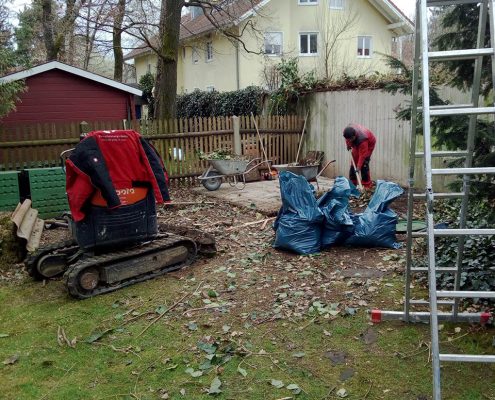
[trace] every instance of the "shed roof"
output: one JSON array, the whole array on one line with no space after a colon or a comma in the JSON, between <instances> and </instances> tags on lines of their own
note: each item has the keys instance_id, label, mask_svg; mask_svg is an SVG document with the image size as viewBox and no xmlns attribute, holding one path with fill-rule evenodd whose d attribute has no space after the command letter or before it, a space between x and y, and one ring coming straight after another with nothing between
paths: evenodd
<instances>
[{"instance_id":1,"label":"shed roof","mask_svg":"<svg viewBox=\"0 0 495 400\"><path fill-rule=\"evenodd\" d=\"M55 69L61 70L80 77L88 79L135 95L142 96L142 91L138 89L128 85L102 76L58 61L52 61L27 69L1 77L0 78L0 84L23 79L33 76Z\"/></svg>"},{"instance_id":2,"label":"shed roof","mask_svg":"<svg viewBox=\"0 0 495 400\"><path fill-rule=\"evenodd\" d=\"M217 25L226 27L238 24L248 18L254 15L272 0L232 0L226 1L227 5L223 10L213 10L211 18L215 20ZM413 22L390 0L367 0L391 23L388 28L396 30L399 34L404 35L413 33ZM181 42L186 39L208 33L216 29L210 21L207 16L203 15L193 18L190 13L181 17L180 38ZM124 56L124 60L134 59L136 56L151 52L151 48L144 43L139 47L134 49ZM152 44L156 45L157 39L152 38Z\"/></svg>"}]
</instances>

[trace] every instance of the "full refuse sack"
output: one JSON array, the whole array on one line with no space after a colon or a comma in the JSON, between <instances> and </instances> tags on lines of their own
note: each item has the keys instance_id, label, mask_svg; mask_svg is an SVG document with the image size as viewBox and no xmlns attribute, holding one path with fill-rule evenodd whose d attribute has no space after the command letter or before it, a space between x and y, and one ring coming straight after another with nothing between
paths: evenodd
<instances>
[{"instance_id":1,"label":"full refuse sack","mask_svg":"<svg viewBox=\"0 0 495 400\"><path fill-rule=\"evenodd\" d=\"M403 189L397 184L390 182L378 180L375 192L366 209L362 214L357 214L352 217L354 225L354 231L350 237L346 239L345 245L368 247L372 247L399 248L400 246L396 241L396 234L397 214L389 208L390 203L403 194Z\"/></svg>"},{"instance_id":2,"label":"full refuse sack","mask_svg":"<svg viewBox=\"0 0 495 400\"><path fill-rule=\"evenodd\" d=\"M354 232L354 224L351 217L351 213L349 209L349 200L350 196L359 197L360 193L354 185L345 177L340 176L336 178L334 185L331 190L327 192L319 199L317 203L324 216L324 220L322 228L321 240L321 244L323 248L335 245L343 244Z\"/></svg>"},{"instance_id":3,"label":"full refuse sack","mask_svg":"<svg viewBox=\"0 0 495 400\"><path fill-rule=\"evenodd\" d=\"M321 248L321 234L323 215L317 204L313 186L302 176L296 175L290 172L284 171L279 176L279 180L282 203L282 206L273 225L276 232L274 247L276 248L288 250L305 255L319 252Z\"/></svg>"}]
</instances>

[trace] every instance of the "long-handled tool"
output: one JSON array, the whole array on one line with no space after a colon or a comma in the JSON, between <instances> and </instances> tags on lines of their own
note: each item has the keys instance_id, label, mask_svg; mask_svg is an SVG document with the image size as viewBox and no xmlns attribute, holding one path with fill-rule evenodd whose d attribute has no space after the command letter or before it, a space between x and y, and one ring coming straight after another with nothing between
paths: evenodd
<instances>
[{"instance_id":1,"label":"long-handled tool","mask_svg":"<svg viewBox=\"0 0 495 400\"><path fill-rule=\"evenodd\" d=\"M336 161L335 158L334 160L328 161L325 165L316 176L315 179L317 179L325 170L329 165Z\"/></svg>"},{"instance_id":2,"label":"long-handled tool","mask_svg":"<svg viewBox=\"0 0 495 400\"><path fill-rule=\"evenodd\" d=\"M358 183L358 189L361 191L365 190L364 189L362 184L362 180L360 174L360 172L358 172L356 164L352 156L352 152L351 155L351 159L353 167L354 168Z\"/></svg>"},{"instance_id":3,"label":"long-handled tool","mask_svg":"<svg viewBox=\"0 0 495 400\"><path fill-rule=\"evenodd\" d=\"M253 113L251 111L251 116L256 129L257 134L260 144L262 151L264 155L269 172L270 178L272 175L270 165L262 140L261 136L259 132L258 126Z\"/></svg>"},{"instance_id":4,"label":"long-handled tool","mask_svg":"<svg viewBox=\"0 0 495 400\"><path fill-rule=\"evenodd\" d=\"M306 125L309 114L309 110L308 110L305 118L303 128L300 139L297 153L295 163L296 166L298 163L299 156L302 145L305 132Z\"/></svg>"}]
</instances>

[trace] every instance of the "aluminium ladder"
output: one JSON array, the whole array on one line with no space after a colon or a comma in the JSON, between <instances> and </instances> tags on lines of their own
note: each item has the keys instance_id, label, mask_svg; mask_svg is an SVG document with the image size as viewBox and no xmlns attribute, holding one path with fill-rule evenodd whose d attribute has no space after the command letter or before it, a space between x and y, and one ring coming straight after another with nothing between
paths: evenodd
<instances>
[{"instance_id":1,"label":"aluminium ladder","mask_svg":"<svg viewBox=\"0 0 495 400\"><path fill-rule=\"evenodd\" d=\"M495 298L495 291L460 291L460 284L465 240L467 236L484 235L495 235L495 229L466 229L471 174L495 174L495 167L473 168L473 157L478 115L495 114L495 107L480 107L479 100L483 58L489 56L492 61L492 79L495 87L495 0L416 0L415 51L411 124L411 142L408 198L407 256L406 260L404 312L372 310L372 320L376 322L389 319L398 319L406 321L430 321L434 400L441 400L440 361L495 363L495 355L440 354L438 320L445 320L486 323L492 318L490 313L459 313L459 301L463 298ZM476 49L441 51L429 51L428 46L427 17L428 7L479 3L479 22ZM474 69L472 91L470 104L430 106L429 89L429 63L453 60L474 60ZM469 124L466 151L432 151L430 117L469 115ZM433 210L434 198L461 198L460 229L436 229ZM435 237L442 236L458 237L458 253L455 267L436 268L435 249ZM463 175L462 193L434 193L432 179L434 175ZM411 283L412 273L428 271L429 301L411 299ZM412 267L412 246L414 237L425 237L427 241L428 268ZM414 198L426 199L426 219L427 227L425 233L412 233ZM416 158L423 158L426 186L424 194L414 194L414 174ZM432 168L432 157L465 157L464 168ZM436 272L452 273L455 278L454 290L450 291L436 290ZM424 145L424 151L416 152L416 133L418 111L422 114ZM489 22L491 48L485 48L484 44L487 22ZM412 306L429 306L429 311L411 311ZM451 312L439 311L437 306L451 306ZM418 109L419 91L422 93L423 105Z\"/></svg>"}]
</instances>

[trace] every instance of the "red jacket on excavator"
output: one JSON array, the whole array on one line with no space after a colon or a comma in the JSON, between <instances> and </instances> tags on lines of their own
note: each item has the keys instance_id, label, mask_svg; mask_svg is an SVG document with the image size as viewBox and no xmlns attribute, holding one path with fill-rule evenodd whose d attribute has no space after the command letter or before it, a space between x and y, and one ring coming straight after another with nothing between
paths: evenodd
<instances>
[{"instance_id":1,"label":"red jacket on excavator","mask_svg":"<svg viewBox=\"0 0 495 400\"><path fill-rule=\"evenodd\" d=\"M346 141L347 149L352 151L352 157L356 166L356 170L351 164L349 175L351 181L355 184L357 183L357 172L361 174L362 183L364 187L369 188L372 186L371 176L369 167L370 159L375 147L376 142L376 138L370 130L358 124L350 124L343 130L343 135Z\"/></svg>"}]
</instances>

